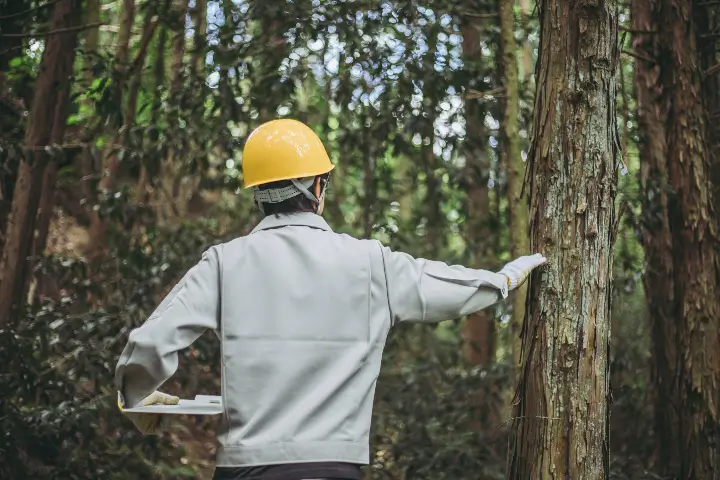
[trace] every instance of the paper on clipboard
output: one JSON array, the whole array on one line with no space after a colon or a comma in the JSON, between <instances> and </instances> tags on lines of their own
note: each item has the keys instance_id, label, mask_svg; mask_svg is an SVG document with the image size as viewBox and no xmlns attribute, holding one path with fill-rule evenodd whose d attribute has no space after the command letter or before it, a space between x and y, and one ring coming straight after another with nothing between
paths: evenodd
<instances>
[{"instance_id":1,"label":"paper on clipboard","mask_svg":"<svg viewBox=\"0 0 720 480\"><path fill-rule=\"evenodd\" d=\"M174 405L151 405L122 409L126 413L141 413L189 415L217 415L223 412L222 396L198 395L193 399L180 399L178 404Z\"/></svg>"}]
</instances>

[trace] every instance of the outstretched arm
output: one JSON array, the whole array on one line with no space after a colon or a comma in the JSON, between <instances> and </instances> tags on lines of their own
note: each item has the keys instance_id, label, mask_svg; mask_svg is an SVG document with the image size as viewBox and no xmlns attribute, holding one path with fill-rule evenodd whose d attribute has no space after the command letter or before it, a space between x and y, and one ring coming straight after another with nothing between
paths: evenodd
<instances>
[{"instance_id":1,"label":"outstretched arm","mask_svg":"<svg viewBox=\"0 0 720 480\"><path fill-rule=\"evenodd\" d=\"M544 263L545 259L540 255L521 258L507 265L498 273L455 265L451 266L441 262L413 258L409 255L381 247L386 276L387 289L393 324L401 321L420 322L437 322L461 317L488 307L507 297L508 291L520 286L532 269Z\"/></svg>"}]
</instances>

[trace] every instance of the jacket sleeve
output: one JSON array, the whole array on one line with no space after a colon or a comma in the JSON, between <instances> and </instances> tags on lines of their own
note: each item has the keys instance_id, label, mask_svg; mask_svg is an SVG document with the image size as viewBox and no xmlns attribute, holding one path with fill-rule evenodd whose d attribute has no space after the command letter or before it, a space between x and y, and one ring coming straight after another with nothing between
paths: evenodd
<instances>
[{"instance_id":1,"label":"jacket sleeve","mask_svg":"<svg viewBox=\"0 0 720 480\"><path fill-rule=\"evenodd\" d=\"M450 266L442 262L414 258L404 253L396 252L381 246L383 260L385 271L388 299L393 324L404 321L415 322L436 322L458 318L486 308L507 297L508 291L506 276L486 270L471 269L461 266Z\"/></svg>"},{"instance_id":2,"label":"jacket sleeve","mask_svg":"<svg viewBox=\"0 0 720 480\"><path fill-rule=\"evenodd\" d=\"M161 303L145 323L130 333L128 342L122 353L116 368L115 383L119 393L119 400L122 406L134 406L155 390L174 374L178 366L178 351L188 347L208 329L218 330L219 326L220 276L220 257L216 246L204 253L200 262L191 269L186 274Z\"/></svg>"}]
</instances>

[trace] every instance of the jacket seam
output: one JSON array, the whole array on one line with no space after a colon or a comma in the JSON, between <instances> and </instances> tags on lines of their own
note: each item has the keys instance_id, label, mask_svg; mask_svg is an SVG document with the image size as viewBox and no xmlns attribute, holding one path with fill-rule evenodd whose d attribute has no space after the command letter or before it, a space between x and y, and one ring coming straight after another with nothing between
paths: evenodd
<instances>
[{"instance_id":1,"label":"jacket seam","mask_svg":"<svg viewBox=\"0 0 720 480\"><path fill-rule=\"evenodd\" d=\"M395 325L395 317L392 306L391 301L391 296L390 287L388 279L387 269L387 265L385 257L385 253L383 250L382 245L378 240L376 242L380 251L381 258L383 265L383 272L385 280L385 288L386 298L388 306L388 310L390 315L390 325L393 326Z\"/></svg>"}]
</instances>

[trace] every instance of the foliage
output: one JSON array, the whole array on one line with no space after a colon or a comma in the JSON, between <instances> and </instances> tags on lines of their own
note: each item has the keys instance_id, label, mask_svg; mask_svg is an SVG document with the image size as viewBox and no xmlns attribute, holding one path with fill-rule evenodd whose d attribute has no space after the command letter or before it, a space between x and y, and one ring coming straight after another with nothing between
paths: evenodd
<instances>
[{"instance_id":1,"label":"foliage","mask_svg":"<svg viewBox=\"0 0 720 480\"><path fill-rule=\"evenodd\" d=\"M94 49L87 31L82 31L67 130L63 144L53 222L45 253L34 259L35 273L26 311L14 321L0 324L0 391L7 393L0 400L0 478L198 478L212 470L212 425L186 419L158 438L142 438L117 411L112 377L117 358L130 329L142 323L167 291L208 246L248 232L259 218L248 192L240 189L241 148L247 132L269 117L294 117L309 123L324 140L338 169L333 174L326 215L337 231L378 238L393 248L452 262L473 263L478 240L493 242L498 254L492 269L509 258L505 167L499 163L498 38L495 2L376 0L306 2L165 0L138 2L130 43L129 65L115 63L123 2L99 2L102 27ZM498 346L498 361L486 367L469 365L462 355L461 324L447 321L437 327L418 326L399 329L391 335L378 388L373 430L373 456L368 478L451 479L504 478L508 402L514 385L505 345ZM637 161L628 161L629 175L622 177L621 187L631 212L620 228L613 317L614 451L618 479L646 466L648 439L626 433L626 424L650 425L645 385L648 357L643 294L638 282L643 268L632 213L637 211ZM2 66L0 107L14 116L0 131L0 219L4 225L23 148L23 132L45 36L26 37ZM180 371L169 387L173 392L217 393L218 348L215 339L208 335L183 354ZM478 178L488 183L491 211L484 211L493 239L476 239L469 227L473 214L468 189ZM43 32L51 6L0 23L0 32ZM530 57L537 39L536 19L518 21L517 39ZM521 84L521 137L526 143L533 93L531 80ZM479 33L479 52L473 57L463 54L463 30L468 24ZM24 11L43 2L1 0L0 5ZM501 336L506 337L507 311L503 305L494 313ZM480 131L466 132L469 101ZM481 139L480 152L467 148L468 134ZM141 39L158 20L145 51ZM108 229L100 238L92 229L98 221ZM117 159L119 169L107 177L110 159ZM626 138L632 151L635 140L631 128Z\"/></svg>"}]
</instances>

